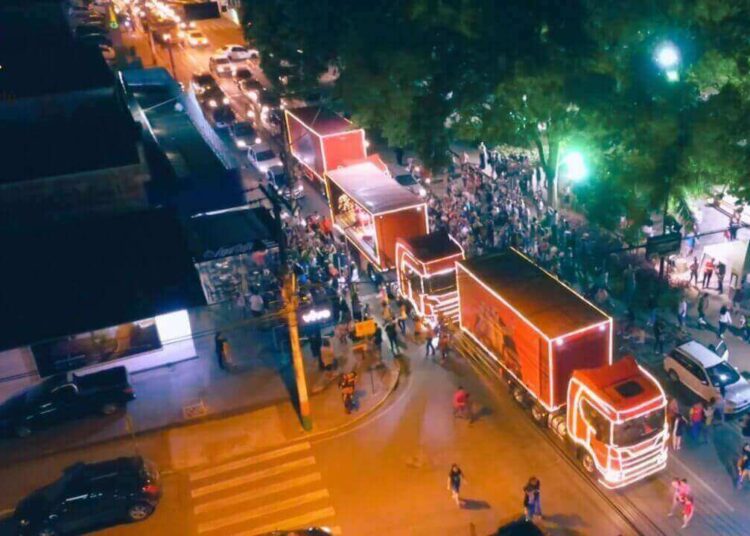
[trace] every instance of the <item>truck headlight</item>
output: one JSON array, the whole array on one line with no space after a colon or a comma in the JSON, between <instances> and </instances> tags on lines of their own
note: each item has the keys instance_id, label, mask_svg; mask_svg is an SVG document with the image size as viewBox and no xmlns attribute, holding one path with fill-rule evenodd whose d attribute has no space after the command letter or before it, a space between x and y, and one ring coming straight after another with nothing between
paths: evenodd
<instances>
[{"instance_id":1,"label":"truck headlight","mask_svg":"<svg viewBox=\"0 0 750 536\"><path fill-rule=\"evenodd\" d=\"M237 140L236 145L239 148L246 148L247 146L246 142L243 140Z\"/></svg>"},{"instance_id":2,"label":"truck headlight","mask_svg":"<svg viewBox=\"0 0 750 536\"><path fill-rule=\"evenodd\" d=\"M228 105L230 103L230 99L228 97L224 97L222 102L224 103L222 104Z\"/></svg>"},{"instance_id":3,"label":"truck headlight","mask_svg":"<svg viewBox=\"0 0 750 536\"><path fill-rule=\"evenodd\" d=\"M217 103L215 99L210 99L209 102L209 106L213 108L215 108L217 107Z\"/></svg>"}]
</instances>

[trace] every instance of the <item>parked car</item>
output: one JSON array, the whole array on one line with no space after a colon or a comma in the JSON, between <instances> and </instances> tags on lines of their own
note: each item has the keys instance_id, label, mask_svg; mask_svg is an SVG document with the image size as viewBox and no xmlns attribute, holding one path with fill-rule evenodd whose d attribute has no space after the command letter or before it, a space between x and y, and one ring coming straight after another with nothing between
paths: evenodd
<instances>
[{"instance_id":1,"label":"parked car","mask_svg":"<svg viewBox=\"0 0 750 536\"><path fill-rule=\"evenodd\" d=\"M218 89L218 85L216 81L210 73L205 72L203 73L194 74L191 79L191 88L196 95L200 95L211 89Z\"/></svg>"},{"instance_id":2,"label":"parked car","mask_svg":"<svg viewBox=\"0 0 750 536\"><path fill-rule=\"evenodd\" d=\"M236 44L228 44L216 50L216 54L225 55L232 61L238 62L241 61L246 61L258 57L258 53L257 50L249 49L244 46Z\"/></svg>"},{"instance_id":3,"label":"parked car","mask_svg":"<svg viewBox=\"0 0 750 536\"><path fill-rule=\"evenodd\" d=\"M268 144L263 142L254 144L248 148L247 157L251 164L259 171L264 174L273 166L282 166L282 162Z\"/></svg>"},{"instance_id":4,"label":"parked car","mask_svg":"<svg viewBox=\"0 0 750 536\"><path fill-rule=\"evenodd\" d=\"M704 400L708 401L712 398L720 399L722 386L725 392L725 412L729 414L742 412L750 407L750 383L740 374L738 370L727 361L698 342L693 340L679 346L666 355L663 364L665 371L673 382L682 384Z\"/></svg>"},{"instance_id":5,"label":"parked car","mask_svg":"<svg viewBox=\"0 0 750 536\"><path fill-rule=\"evenodd\" d=\"M266 174L267 180L277 193L286 199L301 199L305 194L303 185L301 181L296 181L292 186L290 183L289 178L283 166L279 165L274 165L269 168Z\"/></svg>"},{"instance_id":6,"label":"parked car","mask_svg":"<svg viewBox=\"0 0 750 536\"><path fill-rule=\"evenodd\" d=\"M209 108L216 108L222 105L230 105L230 100L226 94L218 87L212 87L203 92L199 97L199 101L203 105Z\"/></svg>"},{"instance_id":7,"label":"parked car","mask_svg":"<svg viewBox=\"0 0 750 536\"><path fill-rule=\"evenodd\" d=\"M20 501L16 507L13 520L19 535L55 536L65 534L76 534L128 521L141 521L149 517L157 507L162 491L159 472L154 464L139 456L121 458L95 463L77 463L66 468L60 478L48 485L35 491Z\"/></svg>"},{"instance_id":8,"label":"parked car","mask_svg":"<svg viewBox=\"0 0 750 536\"><path fill-rule=\"evenodd\" d=\"M187 41L190 46L196 48L209 46L209 42L206 36L202 32L198 31L188 31Z\"/></svg>"},{"instance_id":9,"label":"parked car","mask_svg":"<svg viewBox=\"0 0 750 536\"><path fill-rule=\"evenodd\" d=\"M230 135L238 149L246 149L256 143L260 143L261 139L259 138L255 129L250 121L239 121L234 124L230 130Z\"/></svg>"},{"instance_id":10,"label":"parked car","mask_svg":"<svg viewBox=\"0 0 750 536\"><path fill-rule=\"evenodd\" d=\"M235 69L234 66L228 57L224 55L214 55L209 58L209 70L219 77L232 77Z\"/></svg>"},{"instance_id":11,"label":"parked car","mask_svg":"<svg viewBox=\"0 0 750 536\"><path fill-rule=\"evenodd\" d=\"M135 398L133 389L129 381L127 369L122 365L98 372L80 376L72 373L54 375L36 385L13 396L0 405L0 430L7 434L14 434L19 437L25 437L31 434L34 429L45 427L69 419L97 412L107 415L115 413L120 406Z\"/></svg>"},{"instance_id":12,"label":"parked car","mask_svg":"<svg viewBox=\"0 0 750 536\"><path fill-rule=\"evenodd\" d=\"M390 166L390 175L402 186L406 188L413 193L421 197L425 197L427 194L427 190L418 180L414 175L405 168L398 166Z\"/></svg>"},{"instance_id":13,"label":"parked car","mask_svg":"<svg viewBox=\"0 0 750 536\"><path fill-rule=\"evenodd\" d=\"M244 80L253 80L253 76L252 73L248 67L237 67L234 72L233 75L239 87L239 83Z\"/></svg>"},{"instance_id":14,"label":"parked car","mask_svg":"<svg viewBox=\"0 0 750 536\"><path fill-rule=\"evenodd\" d=\"M208 113L209 120L215 128L221 129L226 128L235 123L236 119L234 111L227 105L221 105L213 109L212 107Z\"/></svg>"}]
</instances>

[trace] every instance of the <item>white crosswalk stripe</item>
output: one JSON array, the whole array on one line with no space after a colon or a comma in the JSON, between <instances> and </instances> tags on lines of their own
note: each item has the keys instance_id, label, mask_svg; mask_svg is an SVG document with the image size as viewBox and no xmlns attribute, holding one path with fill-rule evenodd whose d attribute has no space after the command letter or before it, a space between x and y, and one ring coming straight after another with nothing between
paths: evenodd
<instances>
[{"instance_id":1,"label":"white crosswalk stripe","mask_svg":"<svg viewBox=\"0 0 750 536\"><path fill-rule=\"evenodd\" d=\"M187 475L191 485L192 507L198 534L209 536L257 536L277 530L288 530L318 526L327 526L336 534L341 534L340 527L332 527L336 514L330 502L329 490L324 486L322 474L316 470L316 462L309 443L303 442L193 470Z\"/></svg>"}]
</instances>

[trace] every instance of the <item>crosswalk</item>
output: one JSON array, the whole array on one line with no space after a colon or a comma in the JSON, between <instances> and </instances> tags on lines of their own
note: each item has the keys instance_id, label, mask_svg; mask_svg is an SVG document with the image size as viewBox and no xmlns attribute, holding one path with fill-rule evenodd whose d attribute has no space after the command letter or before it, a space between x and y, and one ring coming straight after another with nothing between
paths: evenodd
<instances>
[{"instance_id":1,"label":"crosswalk","mask_svg":"<svg viewBox=\"0 0 750 536\"><path fill-rule=\"evenodd\" d=\"M324 485L321 473L316 470L316 461L308 441L231 460L221 464L193 470L188 474L193 510L198 536L257 536L277 530L287 530L319 526L326 526L332 529L333 534L341 534L340 528L331 526L335 518L335 509L331 506L329 491Z\"/></svg>"}]
</instances>

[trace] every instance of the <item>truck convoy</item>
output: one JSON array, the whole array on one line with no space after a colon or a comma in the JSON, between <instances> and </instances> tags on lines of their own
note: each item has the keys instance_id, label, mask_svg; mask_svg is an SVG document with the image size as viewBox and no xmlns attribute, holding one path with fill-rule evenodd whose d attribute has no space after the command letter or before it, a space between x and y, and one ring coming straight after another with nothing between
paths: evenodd
<instances>
[{"instance_id":1,"label":"truck convoy","mask_svg":"<svg viewBox=\"0 0 750 536\"><path fill-rule=\"evenodd\" d=\"M571 444L586 471L597 476L600 483L608 488L622 487L659 471L666 466L668 432L665 394L656 380L629 356L613 364L612 336L613 323L610 317L520 253L513 249L457 262L456 274L459 302L459 323L461 331L488 356L506 381L515 400L529 409L534 420L551 428L558 436Z\"/></svg>"}]
</instances>

